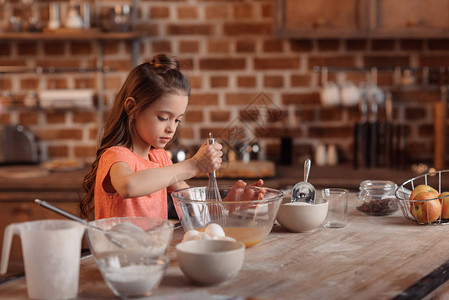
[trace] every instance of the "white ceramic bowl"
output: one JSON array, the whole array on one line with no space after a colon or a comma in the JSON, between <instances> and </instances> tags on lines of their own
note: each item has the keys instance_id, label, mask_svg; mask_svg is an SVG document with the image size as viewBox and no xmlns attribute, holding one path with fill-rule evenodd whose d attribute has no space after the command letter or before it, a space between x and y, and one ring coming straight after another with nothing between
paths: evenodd
<instances>
[{"instance_id":1,"label":"white ceramic bowl","mask_svg":"<svg viewBox=\"0 0 449 300\"><path fill-rule=\"evenodd\" d=\"M165 256L155 257L150 254L143 254L135 255L131 253L122 252L103 256L97 260L97 265L105 281L114 294L124 299L150 296L153 290L158 287L165 273L169 263L169 259Z\"/></svg>"},{"instance_id":2,"label":"white ceramic bowl","mask_svg":"<svg viewBox=\"0 0 449 300\"><path fill-rule=\"evenodd\" d=\"M195 283L201 285L215 285L230 280L238 274L242 267L244 259L245 247L244 243L224 240L194 240L177 244L176 249L178 262L181 269L184 274Z\"/></svg>"},{"instance_id":3,"label":"white ceramic bowl","mask_svg":"<svg viewBox=\"0 0 449 300\"><path fill-rule=\"evenodd\" d=\"M328 209L328 204L327 200L317 197L314 204L310 204L303 202L292 202L294 203L286 202L281 204L276 218L280 225L292 232L303 232L312 230L322 225L326 217Z\"/></svg>"}]
</instances>

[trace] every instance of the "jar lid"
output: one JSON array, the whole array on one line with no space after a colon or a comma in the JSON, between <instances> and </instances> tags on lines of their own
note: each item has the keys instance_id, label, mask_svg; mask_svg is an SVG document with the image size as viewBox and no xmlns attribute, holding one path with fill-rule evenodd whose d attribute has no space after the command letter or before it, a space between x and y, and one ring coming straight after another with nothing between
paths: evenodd
<instances>
[{"instance_id":1,"label":"jar lid","mask_svg":"<svg viewBox=\"0 0 449 300\"><path fill-rule=\"evenodd\" d=\"M394 182L386 180L365 180L360 183L360 185L359 189L362 190L379 190L390 191L395 190L397 186Z\"/></svg>"}]
</instances>

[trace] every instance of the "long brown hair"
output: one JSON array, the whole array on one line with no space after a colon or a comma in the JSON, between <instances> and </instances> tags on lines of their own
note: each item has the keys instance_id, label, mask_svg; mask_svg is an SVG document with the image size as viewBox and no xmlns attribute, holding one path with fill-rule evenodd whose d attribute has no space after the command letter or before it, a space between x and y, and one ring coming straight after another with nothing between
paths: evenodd
<instances>
[{"instance_id":1,"label":"long brown hair","mask_svg":"<svg viewBox=\"0 0 449 300\"><path fill-rule=\"evenodd\" d=\"M130 116L145 109L151 104L166 94L181 94L190 97L190 83L186 76L180 71L179 62L175 59L164 54L160 54L153 57L151 61L143 63L134 68L129 74L117 95L113 106L104 125L104 132L102 137L96 154L96 158L88 174L84 177L83 186L84 195L80 203L80 208L83 215L88 218L94 209L94 195L96 175L100 158L107 148L114 146L123 146L132 150L132 124ZM131 111L126 111L125 106L125 100L129 97L134 98L136 103Z\"/></svg>"}]
</instances>

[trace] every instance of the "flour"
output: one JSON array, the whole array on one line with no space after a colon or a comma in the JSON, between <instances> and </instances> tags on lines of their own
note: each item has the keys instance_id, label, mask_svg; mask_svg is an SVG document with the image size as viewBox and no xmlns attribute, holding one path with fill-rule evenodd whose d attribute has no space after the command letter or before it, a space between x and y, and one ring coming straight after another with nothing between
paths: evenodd
<instances>
[{"instance_id":1,"label":"flour","mask_svg":"<svg viewBox=\"0 0 449 300\"><path fill-rule=\"evenodd\" d=\"M152 290L158 286L165 272L165 265L131 265L120 268L116 263L112 263L109 268L103 271L104 279L111 289L121 296L146 296L150 295Z\"/></svg>"}]
</instances>

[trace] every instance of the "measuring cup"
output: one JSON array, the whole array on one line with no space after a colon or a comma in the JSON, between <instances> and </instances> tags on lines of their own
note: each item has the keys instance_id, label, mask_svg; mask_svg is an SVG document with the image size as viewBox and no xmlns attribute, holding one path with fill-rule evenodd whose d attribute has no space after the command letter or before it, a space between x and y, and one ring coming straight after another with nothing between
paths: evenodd
<instances>
[{"instance_id":1,"label":"measuring cup","mask_svg":"<svg viewBox=\"0 0 449 300\"><path fill-rule=\"evenodd\" d=\"M5 274L7 270L12 239L15 234L19 235L21 239L25 270L27 289L29 298L40 299L65 299L76 298L78 293L79 269L80 264L81 242L85 230L85 226L74 221L66 220L42 220L18 223L14 223L7 226L5 230L0 272L1 274Z\"/></svg>"}]
</instances>

